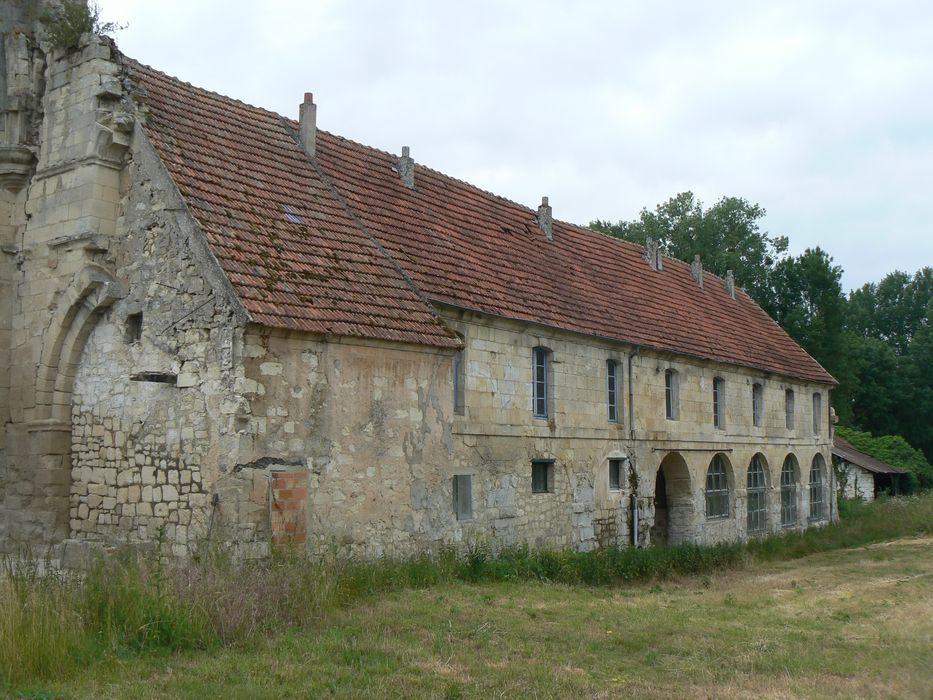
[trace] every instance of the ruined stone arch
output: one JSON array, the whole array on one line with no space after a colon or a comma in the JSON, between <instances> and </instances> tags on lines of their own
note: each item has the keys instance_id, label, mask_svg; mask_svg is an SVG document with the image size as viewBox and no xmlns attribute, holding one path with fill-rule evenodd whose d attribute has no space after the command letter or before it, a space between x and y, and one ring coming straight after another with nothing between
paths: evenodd
<instances>
[{"instance_id":1,"label":"ruined stone arch","mask_svg":"<svg viewBox=\"0 0 933 700\"><path fill-rule=\"evenodd\" d=\"M51 342L44 342L38 376L36 392L40 418L65 422L70 421L72 394L75 376L86 342L103 313L126 294L123 285L105 269L96 265L88 265L75 276L73 284L64 290L49 325Z\"/></svg>"},{"instance_id":2,"label":"ruined stone arch","mask_svg":"<svg viewBox=\"0 0 933 700\"><path fill-rule=\"evenodd\" d=\"M651 529L651 541L655 544L678 544L690 541L695 506L689 469L684 457L678 452L668 452L659 463L654 482L654 523Z\"/></svg>"}]
</instances>

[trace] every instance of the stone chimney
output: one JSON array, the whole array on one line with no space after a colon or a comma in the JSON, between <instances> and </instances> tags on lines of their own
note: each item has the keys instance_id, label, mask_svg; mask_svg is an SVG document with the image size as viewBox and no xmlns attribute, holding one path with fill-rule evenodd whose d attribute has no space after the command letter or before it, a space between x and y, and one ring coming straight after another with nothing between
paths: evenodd
<instances>
[{"instance_id":1,"label":"stone chimney","mask_svg":"<svg viewBox=\"0 0 933 700\"><path fill-rule=\"evenodd\" d=\"M663 268L662 256L658 242L650 237L646 239L644 258L652 269L656 271L661 271Z\"/></svg>"},{"instance_id":2,"label":"stone chimney","mask_svg":"<svg viewBox=\"0 0 933 700\"><path fill-rule=\"evenodd\" d=\"M703 270L700 255L695 255L693 262L691 265L691 275L702 289L703 287Z\"/></svg>"},{"instance_id":3,"label":"stone chimney","mask_svg":"<svg viewBox=\"0 0 933 700\"><path fill-rule=\"evenodd\" d=\"M299 134L302 146L308 155L313 159L316 154L316 106L313 102L313 94L307 91L304 95L304 100L299 109Z\"/></svg>"},{"instance_id":4,"label":"stone chimney","mask_svg":"<svg viewBox=\"0 0 933 700\"><path fill-rule=\"evenodd\" d=\"M414 189L415 181L414 161L410 156L410 146L402 146L402 154L399 160L397 170L404 186L409 189Z\"/></svg>"},{"instance_id":5,"label":"stone chimney","mask_svg":"<svg viewBox=\"0 0 933 700\"><path fill-rule=\"evenodd\" d=\"M727 270L726 274L724 278L724 284L726 292L734 299L735 297L735 285L734 274L732 270Z\"/></svg>"},{"instance_id":6,"label":"stone chimney","mask_svg":"<svg viewBox=\"0 0 933 700\"><path fill-rule=\"evenodd\" d=\"M553 241L553 224L552 209L548 201L548 196L543 196L541 204L538 209L537 216L537 221L539 226L549 241Z\"/></svg>"}]
</instances>

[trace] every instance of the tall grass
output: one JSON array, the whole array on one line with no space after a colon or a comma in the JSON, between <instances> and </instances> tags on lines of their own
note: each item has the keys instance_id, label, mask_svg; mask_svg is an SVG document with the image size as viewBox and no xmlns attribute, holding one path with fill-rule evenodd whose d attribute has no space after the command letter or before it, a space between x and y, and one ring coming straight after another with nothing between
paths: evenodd
<instances>
[{"instance_id":1,"label":"tall grass","mask_svg":"<svg viewBox=\"0 0 933 700\"><path fill-rule=\"evenodd\" d=\"M789 559L816 552L902 537L933 533L933 494L866 503L841 504L841 522L827 527L765 538L745 544L608 549L585 553L566 551L531 551L524 546L495 550L486 544L474 544L463 551L447 550L410 560L354 561L336 552L314 559L285 554L260 562L236 563L221 552L208 551L188 562L130 551L98 561L85 575L59 573L40 575L36 566L8 561L0 579L0 681L8 686L34 679L67 677L80 666L141 652L190 650L224 646L245 646L287 629L314 627L333 611L372 594L397 589L430 586L454 581L487 582L534 580L572 584L609 585L668 578L676 575L707 574L758 560Z\"/></svg>"}]
</instances>

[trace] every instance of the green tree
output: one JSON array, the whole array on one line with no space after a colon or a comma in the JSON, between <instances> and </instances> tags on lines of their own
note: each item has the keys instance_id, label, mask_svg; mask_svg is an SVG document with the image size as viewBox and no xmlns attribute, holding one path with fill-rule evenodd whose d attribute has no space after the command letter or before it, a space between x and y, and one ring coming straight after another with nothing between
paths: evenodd
<instances>
[{"instance_id":1,"label":"green tree","mask_svg":"<svg viewBox=\"0 0 933 700\"><path fill-rule=\"evenodd\" d=\"M873 432L901 434L933 460L933 330L930 325L930 317L933 312L933 268L924 267L913 275L898 271L888 274L879 283L869 283L850 293L846 313L847 335L850 355L853 359L854 389L851 399L851 424Z\"/></svg>"},{"instance_id":2,"label":"green tree","mask_svg":"<svg viewBox=\"0 0 933 700\"><path fill-rule=\"evenodd\" d=\"M636 220L613 223L598 220L590 223L591 228L643 245L647 238L657 240L664 254L689 262L697 255L701 256L704 267L719 275L724 275L727 270L733 269L737 284L741 286L760 304L765 305L770 296L770 274L788 246L787 237L773 237L760 229L760 221L765 215L765 209L740 197L724 197L707 209L690 191L678 194L650 211L644 208Z\"/></svg>"},{"instance_id":3,"label":"green tree","mask_svg":"<svg viewBox=\"0 0 933 700\"><path fill-rule=\"evenodd\" d=\"M905 401L902 405L901 418L903 427L902 432L910 441L924 452L929 460L933 460L933 327L928 321L933 314L933 298L928 302L926 322L920 325L911 340L903 365L902 380L907 388Z\"/></svg>"},{"instance_id":4,"label":"green tree","mask_svg":"<svg viewBox=\"0 0 933 700\"><path fill-rule=\"evenodd\" d=\"M850 332L845 335L845 345L848 357L851 382L851 387L845 387L849 404L844 410L836 406L842 420L874 434L899 434L904 432L900 420L903 406L908 399L909 389L905 384L902 363L891 345L874 337L864 337Z\"/></svg>"},{"instance_id":5,"label":"green tree","mask_svg":"<svg viewBox=\"0 0 933 700\"><path fill-rule=\"evenodd\" d=\"M912 338L923 327L928 323L929 316L927 308L933 294L933 268L924 267L912 276L899 270L890 273L877 283L869 283L856 290L852 290L849 295L849 308L847 314L847 329L865 337L874 337L889 343L898 355L906 354Z\"/></svg>"},{"instance_id":6,"label":"green tree","mask_svg":"<svg viewBox=\"0 0 933 700\"><path fill-rule=\"evenodd\" d=\"M849 364L844 330L845 302L841 286L842 267L833 264L832 258L818 246L795 257L787 257L778 262L771 276L771 296L763 306L772 316L802 347L841 382L835 393L834 404L843 421L850 417L850 399L854 384Z\"/></svg>"}]
</instances>

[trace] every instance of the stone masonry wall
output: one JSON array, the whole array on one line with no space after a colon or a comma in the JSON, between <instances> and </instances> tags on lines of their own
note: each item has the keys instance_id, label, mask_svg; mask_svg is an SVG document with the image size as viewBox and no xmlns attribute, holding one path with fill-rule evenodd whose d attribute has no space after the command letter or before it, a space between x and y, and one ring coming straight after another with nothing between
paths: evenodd
<instances>
[{"instance_id":1,"label":"stone masonry wall","mask_svg":"<svg viewBox=\"0 0 933 700\"><path fill-rule=\"evenodd\" d=\"M102 317L87 341L75 380L72 414L72 472L70 526L72 537L108 541L148 541L161 531L178 555L186 554L207 538L258 544L262 550L268 538L264 492L256 499L258 508L245 519L232 512L216 517L210 493L226 471L238 443L236 414L224 408L235 401L237 376L234 366L241 335L234 306L219 281L204 274L210 267L191 231L177 224L158 165L139 138L133 162L127 168L117 227L118 245L113 246L115 273L127 283L127 294ZM239 491L253 494L252 478L244 480ZM245 496L236 496L237 509L250 500Z\"/></svg>"},{"instance_id":2,"label":"stone masonry wall","mask_svg":"<svg viewBox=\"0 0 933 700\"><path fill-rule=\"evenodd\" d=\"M536 546L590 548L632 542L631 495L637 494L639 506L639 542L644 543L654 522L654 490L659 466L671 454L682 469L666 466L669 499L679 504L668 516L669 541L711 542L746 538L746 471L754 454L764 457L769 483L767 491L767 531L780 531L780 470L788 453L799 461L798 527L807 527L809 462L819 453L829 465L829 420L824 415L819 436L812 433L811 393L821 391L823 407L829 405L826 389L746 369L675 357L536 326L451 310L444 317L465 339L465 413L453 419L455 473L473 475L474 518L461 535L469 537L470 530L502 543L526 542ZM705 475L714 453L723 454L729 467L730 515L722 519L705 518ZM546 421L532 417L532 349L541 345L551 351L552 412ZM531 460L553 459L553 493L532 494ZM609 423L607 408L607 364L609 358L619 363L619 422ZM680 378L678 420L665 420L664 370L674 368ZM712 381L717 376L725 379L725 422L722 430L713 427ZM751 425L752 383L763 383L765 410L761 427ZM622 489L609 490L609 459L625 459ZM785 427L784 392L789 387L796 392L795 428ZM824 471L828 518L831 513L830 468ZM634 401L634 426L629 410Z\"/></svg>"},{"instance_id":3,"label":"stone masonry wall","mask_svg":"<svg viewBox=\"0 0 933 700\"><path fill-rule=\"evenodd\" d=\"M264 554L269 546L268 470L234 470L239 429L237 382L243 378L238 356L246 317L174 186L136 121L145 117L136 88L125 76L108 40L88 36L76 52L50 56L44 78L38 161L21 204L22 220L10 213L13 243L14 271L10 314L7 463L0 476L0 540L4 545L58 543L67 538L95 542L150 541L162 533L177 554L186 554L206 538L243 545L244 554Z\"/></svg>"},{"instance_id":4,"label":"stone masonry wall","mask_svg":"<svg viewBox=\"0 0 933 700\"><path fill-rule=\"evenodd\" d=\"M307 537L311 550L336 547L367 556L408 555L450 539L454 527L451 509L451 414L450 354L429 348L350 341L325 342L253 328L245 338L243 394L248 398L248 428L242 437L239 452L241 462L276 464L295 471L301 465L307 472Z\"/></svg>"}]
</instances>

